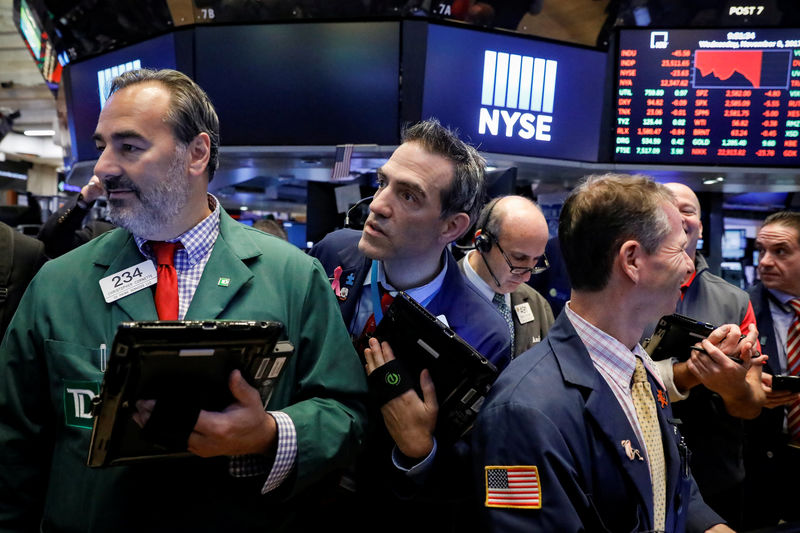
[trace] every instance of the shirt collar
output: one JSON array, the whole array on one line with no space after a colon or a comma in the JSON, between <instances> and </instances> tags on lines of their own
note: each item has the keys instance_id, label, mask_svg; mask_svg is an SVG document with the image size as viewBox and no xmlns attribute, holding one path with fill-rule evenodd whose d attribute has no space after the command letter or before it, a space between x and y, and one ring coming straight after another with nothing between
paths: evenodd
<instances>
[{"instance_id":1,"label":"shirt collar","mask_svg":"<svg viewBox=\"0 0 800 533\"><path fill-rule=\"evenodd\" d=\"M491 286L482 279L470 264L469 259L470 255L478 252L472 249L465 257L463 261L465 274L468 280L473 284L480 294L484 296L489 302L493 301L495 293Z\"/></svg>"},{"instance_id":2,"label":"shirt collar","mask_svg":"<svg viewBox=\"0 0 800 533\"><path fill-rule=\"evenodd\" d=\"M789 301L798 297L784 292L776 289L767 289L770 293L784 308L785 312L793 312L789 303Z\"/></svg>"},{"instance_id":3,"label":"shirt collar","mask_svg":"<svg viewBox=\"0 0 800 533\"><path fill-rule=\"evenodd\" d=\"M692 284L696 277L699 272L707 268L707 264L704 258L696 251L695 258L695 268L691 276L680 286L681 292L680 299L683 300L685 293Z\"/></svg>"},{"instance_id":4,"label":"shirt collar","mask_svg":"<svg viewBox=\"0 0 800 533\"><path fill-rule=\"evenodd\" d=\"M444 264L435 278L425 285L405 290L404 292L418 302L424 302L439 291L443 283L446 273L449 259L448 254L444 254L446 259ZM378 265L377 279L381 286L389 292L396 296L397 290L389 284L386 278L382 262L377 262L373 261L371 265ZM364 287L371 284L371 276L372 266L365 277Z\"/></svg>"},{"instance_id":5,"label":"shirt collar","mask_svg":"<svg viewBox=\"0 0 800 533\"><path fill-rule=\"evenodd\" d=\"M635 367L635 356L641 358L646 369L655 379L661 388L665 388L660 376L655 370L654 362L638 342L632 351L618 340L587 321L571 309L568 301L564 308L570 321L587 349L594 364L603 368L617 382L620 387L630 387Z\"/></svg>"},{"instance_id":6,"label":"shirt collar","mask_svg":"<svg viewBox=\"0 0 800 533\"><path fill-rule=\"evenodd\" d=\"M212 212L199 223L174 239L171 239L167 242L180 242L188 258L190 265L194 265L204 257L212 247L219 233L220 215L220 202L212 195L208 193L208 202ZM135 242L141 253L150 260L155 258L148 240L138 236L134 235Z\"/></svg>"},{"instance_id":7,"label":"shirt collar","mask_svg":"<svg viewBox=\"0 0 800 533\"><path fill-rule=\"evenodd\" d=\"M681 298L683 298L683 293L690 287L696 276L697 272L697 270L695 270L691 275L681 286Z\"/></svg>"}]
</instances>

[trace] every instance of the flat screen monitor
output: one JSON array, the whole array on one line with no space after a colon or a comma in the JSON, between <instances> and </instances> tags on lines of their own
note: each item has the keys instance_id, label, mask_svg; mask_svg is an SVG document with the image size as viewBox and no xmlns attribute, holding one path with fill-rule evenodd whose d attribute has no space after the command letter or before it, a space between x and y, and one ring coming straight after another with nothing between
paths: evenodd
<instances>
[{"instance_id":1,"label":"flat screen monitor","mask_svg":"<svg viewBox=\"0 0 800 533\"><path fill-rule=\"evenodd\" d=\"M519 155L597 162L606 73L606 53L588 48L544 41L529 37L506 35L459 27L432 24L428 26L421 118L436 117L444 124L456 128L482 151Z\"/></svg>"},{"instance_id":2,"label":"flat screen monitor","mask_svg":"<svg viewBox=\"0 0 800 533\"><path fill-rule=\"evenodd\" d=\"M198 27L195 32L196 80L208 93L217 110L220 120L220 143L229 146L274 145L299 146L349 144L397 144L399 140L399 22L381 21L377 22L332 22L244 25L230 26L220 25Z\"/></svg>"},{"instance_id":3,"label":"flat screen monitor","mask_svg":"<svg viewBox=\"0 0 800 533\"><path fill-rule=\"evenodd\" d=\"M745 257L745 252L747 245L745 229L726 229L723 234L721 243L722 257L726 259L741 259Z\"/></svg>"},{"instance_id":4,"label":"flat screen monitor","mask_svg":"<svg viewBox=\"0 0 800 533\"><path fill-rule=\"evenodd\" d=\"M188 63L182 61L180 66L176 43L184 35L178 32L161 36L86 60L69 64L65 72L65 82L70 129L72 154L72 162L92 160L97 158L97 151L92 137L95 130L100 112L107 98L111 80L117 75L129 70L140 67L157 69L168 68L180 70L191 75L187 70Z\"/></svg>"},{"instance_id":5,"label":"flat screen monitor","mask_svg":"<svg viewBox=\"0 0 800 533\"><path fill-rule=\"evenodd\" d=\"M309 248L308 243L306 229L306 224L292 221L293 222L286 222L282 225L286 231L288 241L303 250Z\"/></svg>"},{"instance_id":6,"label":"flat screen monitor","mask_svg":"<svg viewBox=\"0 0 800 533\"><path fill-rule=\"evenodd\" d=\"M615 162L686 163L768 166L797 166L800 129L800 29L749 29L675 29L663 30L633 29L620 31L616 63L616 84Z\"/></svg>"},{"instance_id":7,"label":"flat screen monitor","mask_svg":"<svg viewBox=\"0 0 800 533\"><path fill-rule=\"evenodd\" d=\"M486 187L486 197L489 199L500 196L511 195L516 194L517 168L515 167L501 169L487 170L485 174L487 186Z\"/></svg>"}]
</instances>

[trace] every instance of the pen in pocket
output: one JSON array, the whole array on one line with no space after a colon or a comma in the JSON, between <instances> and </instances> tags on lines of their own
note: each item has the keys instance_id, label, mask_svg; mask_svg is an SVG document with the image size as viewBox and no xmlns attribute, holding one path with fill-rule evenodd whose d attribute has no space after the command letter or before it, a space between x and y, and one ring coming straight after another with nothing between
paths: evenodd
<instances>
[{"instance_id":1,"label":"pen in pocket","mask_svg":"<svg viewBox=\"0 0 800 533\"><path fill-rule=\"evenodd\" d=\"M105 372L107 365L107 348L105 343L99 345L100 359L100 368L101 372Z\"/></svg>"}]
</instances>

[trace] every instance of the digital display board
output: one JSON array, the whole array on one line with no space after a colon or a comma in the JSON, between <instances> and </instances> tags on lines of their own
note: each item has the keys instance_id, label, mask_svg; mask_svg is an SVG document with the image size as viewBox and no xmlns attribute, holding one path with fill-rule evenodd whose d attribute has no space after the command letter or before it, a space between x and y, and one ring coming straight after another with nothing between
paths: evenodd
<instances>
[{"instance_id":1,"label":"digital display board","mask_svg":"<svg viewBox=\"0 0 800 533\"><path fill-rule=\"evenodd\" d=\"M223 146L375 144L393 145L399 142L400 31L399 22L299 22L295 23L224 26L205 25L195 28L195 80L208 94L216 108L220 121L220 141Z\"/></svg>"},{"instance_id":2,"label":"digital display board","mask_svg":"<svg viewBox=\"0 0 800 533\"><path fill-rule=\"evenodd\" d=\"M689 163L771 166L797 165L800 128L800 29L687 29L671 30L624 30L620 31L617 61L616 115L614 160L618 162Z\"/></svg>"},{"instance_id":3,"label":"digital display board","mask_svg":"<svg viewBox=\"0 0 800 533\"><path fill-rule=\"evenodd\" d=\"M422 105L422 118L436 117L444 124L457 129L482 151L583 161L597 161L606 74L606 53L583 47L548 42L531 38L501 34L431 23L428 27Z\"/></svg>"},{"instance_id":4,"label":"digital display board","mask_svg":"<svg viewBox=\"0 0 800 533\"><path fill-rule=\"evenodd\" d=\"M51 90L57 90L62 77L62 65L66 64L68 60L61 61L57 56L56 50L47 31L42 29L42 25L35 10L31 8L26 0L20 0L18 12L14 14L21 35L46 83Z\"/></svg>"}]
</instances>

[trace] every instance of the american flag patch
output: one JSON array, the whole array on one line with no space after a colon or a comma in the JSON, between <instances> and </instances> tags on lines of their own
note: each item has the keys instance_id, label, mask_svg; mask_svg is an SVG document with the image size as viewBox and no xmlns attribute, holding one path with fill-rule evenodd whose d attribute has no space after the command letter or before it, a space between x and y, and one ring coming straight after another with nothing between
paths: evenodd
<instances>
[{"instance_id":1,"label":"american flag patch","mask_svg":"<svg viewBox=\"0 0 800 533\"><path fill-rule=\"evenodd\" d=\"M541 490L537 466L486 466L486 496L485 507L491 507L533 509L541 509Z\"/></svg>"}]
</instances>

